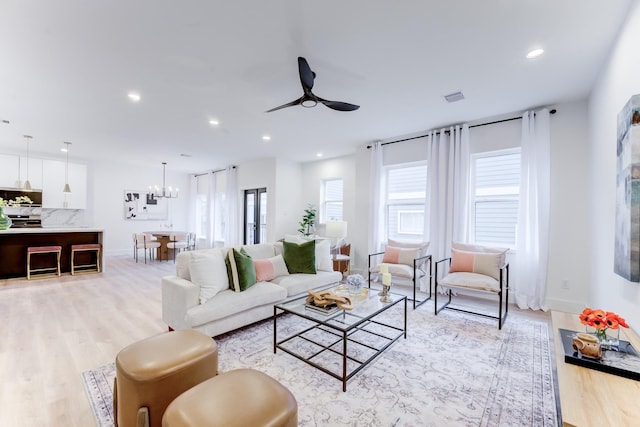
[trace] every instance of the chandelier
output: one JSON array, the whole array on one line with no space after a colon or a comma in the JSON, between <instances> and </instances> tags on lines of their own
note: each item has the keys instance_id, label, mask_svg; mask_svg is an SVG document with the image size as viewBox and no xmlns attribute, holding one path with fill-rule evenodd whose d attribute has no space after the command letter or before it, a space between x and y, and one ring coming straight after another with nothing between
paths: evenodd
<instances>
[{"instance_id":1,"label":"chandelier","mask_svg":"<svg viewBox=\"0 0 640 427\"><path fill-rule=\"evenodd\" d=\"M175 192L170 185L167 189L165 180L166 178L166 162L162 162L163 168L163 173L162 188L158 187L157 185L153 187L149 187L150 192L153 198L177 198L178 196L179 189L175 187Z\"/></svg>"}]
</instances>

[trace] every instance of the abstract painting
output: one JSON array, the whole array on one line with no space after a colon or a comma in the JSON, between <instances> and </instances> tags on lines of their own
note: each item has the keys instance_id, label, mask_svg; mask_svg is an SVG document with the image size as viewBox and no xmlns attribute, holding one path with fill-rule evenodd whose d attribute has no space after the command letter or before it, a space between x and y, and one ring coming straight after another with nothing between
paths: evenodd
<instances>
[{"instance_id":1,"label":"abstract painting","mask_svg":"<svg viewBox=\"0 0 640 427\"><path fill-rule=\"evenodd\" d=\"M617 154L616 197L615 240L614 261L614 272L624 278L632 282L640 282L640 94L631 97L618 115L617 132Z\"/></svg>"},{"instance_id":2,"label":"abstract painting","mask_svg":"<svg viewBox=\"0 0 640 427\"><path fill-rule=\"evenodd\" d=\"M152 192L135 190L125 190L124 195L124 203L125 219L130 220L164 220L168 219L168 206L167 199L155 197Z\"/></svg>"}]
</instances>

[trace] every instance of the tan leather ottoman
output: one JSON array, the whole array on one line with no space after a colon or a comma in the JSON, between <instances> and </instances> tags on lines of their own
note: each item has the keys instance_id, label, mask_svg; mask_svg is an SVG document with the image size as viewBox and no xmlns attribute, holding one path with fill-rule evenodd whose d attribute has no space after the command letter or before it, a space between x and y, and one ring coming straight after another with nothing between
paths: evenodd
<instances>
[{"instance_id":1,"label":"tan leather ottoman","mask_svg":"<svg viewBox=\"0 0 640 427\"><path fill-rule=\"evenodd\" d=\"M168 427L296 427L298 419L297 401L290 391L273 378L259 371L250 369L238 369L221 374L189 389L175 399L167 408L163 417L162 426Z\"/></svg>"},{"instance_id":2,"label":"tan leather ottoman","mask_svg":"<svg viewBox=\"0 0 640 427\"><path fill-rule=\"evenodd\" d=\"M118 427L142 426L161 426L163 413L170 402L186 390L218 374L218 351L216 341L200 332L193 330L180 330L156 335L132 344L120 351L116 358L116 376L114 388L114 415Z\"/></svg>"}]
</instances>

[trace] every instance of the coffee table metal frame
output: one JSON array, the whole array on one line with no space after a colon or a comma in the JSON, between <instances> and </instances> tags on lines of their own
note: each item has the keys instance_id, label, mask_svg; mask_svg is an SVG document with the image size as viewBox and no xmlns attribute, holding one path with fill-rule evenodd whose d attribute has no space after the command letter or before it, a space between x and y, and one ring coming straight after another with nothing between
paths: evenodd
<instances>
[{"instance_id":1,"label":"coffee table metal frame","mask_svg":"<svg viewBox=\"0 0 640 427\"><path fill-rule=\"evenodd\" d=\"M357 304L353 310L342 310L330 315L326 315L310 311L305 308L305 297L285 303L274 305L274 354L279 349L341 381L343 385L343 392L346 392L346 382L377 357L402 336L407 337L407 297L403 295L390 294L394 300L390 303L379 303L379 296L371 294L364 301ZM289 313L311 321L313 325L279 341L277 337L277 318L284 313ZM375 320L377 316L402 302L404 303L404 322L402 328ZM314 359L328 350L342 357L342 375L338 374L314 362ZM319 347L319 350L306 357L295 352L282 345L295 338L300 338ZM375 351L367 360L360 360L348 355L347 348L349 341ZM379 347L374 347L351 336L358 331L374 335L382 339L384 344ZM315 329L336 337L328 344L322 344L304 336L304 334ZM372 325L380 325L387 329L391 336L367 329ZM347 373L347 360L355 363L356 368ZM342 351L333 348L342 341ZM358 307L362 302L367 304Z\"/></svg>"}]
</instances>

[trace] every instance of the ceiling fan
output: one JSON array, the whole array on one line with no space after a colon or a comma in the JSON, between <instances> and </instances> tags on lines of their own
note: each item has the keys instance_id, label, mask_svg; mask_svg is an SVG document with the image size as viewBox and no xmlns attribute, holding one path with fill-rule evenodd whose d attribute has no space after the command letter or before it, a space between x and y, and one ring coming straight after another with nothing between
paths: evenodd
<instances>
[{"instance_id":1,"label":"ceiling fan","mask_svg":"<svg viewBox=\"0 0 640 427\"><path fill-rule=\"evenodd\" d=\"M305 58L301 57L298 57L298 65L301 84L304 92L303 96L293 101L266 111L267 113L291 106L300 105L307 108L315 107L319 102L332 109L340 111L353 111L359 109L360 106L343 102L326 100L314 95L311 91L313 87L316 74L310 68Z\"/></svg>"}]
</instances>

